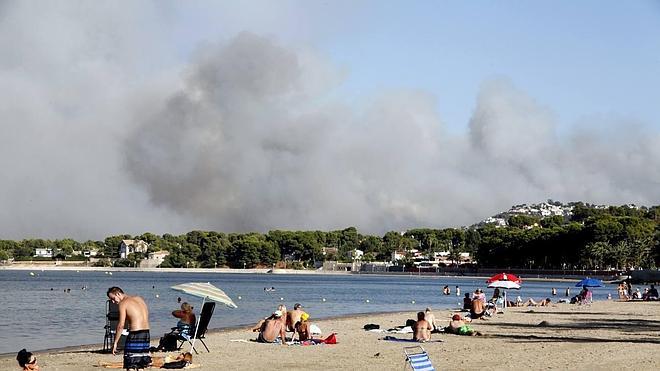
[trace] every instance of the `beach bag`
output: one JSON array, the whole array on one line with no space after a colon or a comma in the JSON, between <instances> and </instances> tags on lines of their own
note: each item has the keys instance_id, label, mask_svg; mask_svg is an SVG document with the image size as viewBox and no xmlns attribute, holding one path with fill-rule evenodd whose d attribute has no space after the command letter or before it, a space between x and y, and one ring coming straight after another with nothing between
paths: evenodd
<instances>
[{"instance_id":1,"label":"beach bag","mask_svg":"<svg viewBox=\"0 0 660 371\"><path fill-rule=\"evenodd\" d=\"M166 352L179 350L178 349L178 339L177 335L171 334L167 334L164 336L160 338L158 349Z\"/></svg>"},{"instance_id":2,"label":"beach bag","mask_svg":"<svg viewBox=\"0 0 660 371\"><path fill-rule=\"evenodd\" d=\"M188 362L184 360L179 360L181 361L177 361L163 364L163 366L161 366L161 368L166 369L181 369L185 368L189 363Z\"/></svg>"},{"instance_id":3,"label":"beach bag","mask_svg":"<svg viewBox=\"0 0 660 371\"><path fill-rule=\"evenodd\" d=\"M326 344L337 344L336 334L335 333L331 333L326 339L325 338L322 342Z\"/></svg>"},{"instance_id":4,"label":"beach bag","mask_svg":"<svg viewBox=\"0 0 660 371\"><path fill-rule=\"evenodd\" d=\"M369 324L364 325L364 330L367 330L380 329L380 325L371 323Z\"/></svg>"}]
</instances>

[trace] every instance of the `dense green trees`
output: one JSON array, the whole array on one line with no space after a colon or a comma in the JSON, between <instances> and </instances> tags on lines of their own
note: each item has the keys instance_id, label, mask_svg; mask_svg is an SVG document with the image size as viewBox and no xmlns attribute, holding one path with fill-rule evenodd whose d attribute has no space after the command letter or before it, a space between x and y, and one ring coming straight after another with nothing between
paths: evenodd
<instances>
[{"instance_id":1,"label":"dense green trees","mask_svg":"<svg viewBox=\"0 0 660 371\"><path fill-rule=\"evenodd\" d=\"M180 236L165 234L161 236L148 232L138 236L122 235L110 236L101 241L87 241L80 243L71 239L52 240L28 239L20 241L0 240L0 259L31 260L37 248L52 249L54 256L62 257L96 249L102 258L114 259L116 266L136 266L144 255L132 254L127 259L117 260L119 243L125 239L140 239L150 243L149 252L164 250L170 252L161 267L227 267L240 268L269 267L277 265L309 267L313 261L326 260L351 261L351 251L358 248L365 253L363 261L390 261L393 252L417 249L424 253L447 251L452 260L457 260L461 252L469 252L482 267L567 269L572 268L597 269L618 269L640 267L656 267L660 261L660 207L642 208L623 206L601 207L580 203L573 203L573 213L571 217L553 216L543 218L526 215L509 216L507 228L485 225L479 227L434 229L426 228L412 229L402 233L391 231L382 236L362 235L354 227L333 231L286 231L276 230L266 233L227 234L211 231L192 231Z\"/></svg>"}]
</instances>

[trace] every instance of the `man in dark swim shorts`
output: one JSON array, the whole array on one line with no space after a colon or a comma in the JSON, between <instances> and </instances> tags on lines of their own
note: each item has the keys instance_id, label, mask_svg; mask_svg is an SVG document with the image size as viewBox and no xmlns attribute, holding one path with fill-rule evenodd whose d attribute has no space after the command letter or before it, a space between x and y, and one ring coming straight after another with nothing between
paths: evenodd
<instances>
[{"instance_id":1,"label":"man in dark swim shorts","mask_svg":"<svg viewBox=\"0 0 660 371\"><path fill-rule=\"evenodd\" d=\"M150 354L150 334L149 330L139 330L137 331L131 331L130 330L125 343L123 365L124 369L141 369L149 367L152 362Z\"/></svg>"},{"instance_id":2,"label":"man in dark swim shorts","mask_svg":"<svg viewBox=\"0 0 660 371\"><path fill-rule=\"evenodd\" d=\"M108 289L107 295L110 300L118 305L119 309L119 319L116 330L116 334L111 353L116 354L117 346L126 321L127 319L129 324L129 334L127 337L124 350L124 360L123 364L125 369L141 369L151 366L151 357L149 352L150 344L150 339L148 313L148 307L142 298L138 296L131 296L127 295L118 287L112 287Z\"/></svg>"}]
</instances>

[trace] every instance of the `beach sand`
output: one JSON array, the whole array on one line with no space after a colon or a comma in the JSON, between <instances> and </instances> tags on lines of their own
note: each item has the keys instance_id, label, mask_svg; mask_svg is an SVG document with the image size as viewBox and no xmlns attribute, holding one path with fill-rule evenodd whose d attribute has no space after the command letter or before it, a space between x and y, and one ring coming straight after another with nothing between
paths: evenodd
<instances>
[{"instance_id":1,"label":"beach sand","mask_svg":"<svg viewBox=\"0 0 660 371\"><path fill-rule=\"evenodd\" d=\"M548 307L509 308L506 313L484 320L474 321L473 328L487 335L482 337L472 337L447 334L433 334L433 339L443 341L421 344L428 352L436 369L462 370L488 369L493 370L526 369L620 370L624 369L647 370L660 369L660 302L626 302L602 301L587 305L554 304ZM199 363L204 370L345 370L401 370L404 366L403 348L417 344L379 340L387 334L363 331L362 327L368 323L378 324L385 329L404 324L407 318L415 318L415 312L406 312L331 319L314 322L327 334L336 332L338 341L337 345L287 346L254 343L255 334L246 329L225 330L209 334L206 341L212 353L207 353L200 344L200 354L194 356L194 363ZM121 357L97 353L98 346L36 353L42 370L104 370L94 365L101 361L121 361ZM0 370L18 369L15 356L0 358ZM445 326L453 313L447 310L436 310L434 315ZM391 336L408 339L411 334L395 334ZM152 334L155 344L162 334ZM547 321L547 326L538 326L543 321Z\"/></svg>"}]
</instances>

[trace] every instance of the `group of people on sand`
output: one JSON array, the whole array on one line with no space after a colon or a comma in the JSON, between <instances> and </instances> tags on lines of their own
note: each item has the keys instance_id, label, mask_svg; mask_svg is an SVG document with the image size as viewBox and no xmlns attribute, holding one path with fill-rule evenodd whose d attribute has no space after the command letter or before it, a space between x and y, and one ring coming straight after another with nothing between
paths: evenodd
<instances>
[{"instance_id":1,"label":"group of people on sand","mask_svg":"<svg viewBox=\"0 0 660 371\"><path fill-rule=\"evenodd\" d=\"M286 305L280 304L274 312L269 316L259 321L251 330L258 333L257 342L268 343L280 343L287 346L286 332L292 332L291 341L297 340L303 342L312 339L312 325L309 319L309 314L303 310L302 304L296 303L291 311L287 311Z\"/></svg>"},{"instance_id":2,"label":"group of people on sand","mask_svg":"<svg viewBox=\"0 0 660 371\"><path fill-rule=\"evenodd\" d=\"M463 310L470 312L470 317L473 319L483 319L484 316L492 316L497 312L497 308L496 304L500 298L500 294L499 289L495 289L493 296L490 300L486 300L486 296L482 289L477 288L471 295L469 293L465 293L463 300Z\"/></svg>"},{"instance_id":3,"label":"group of people on sand","mask_svg":"<svg viewBox=\"0 0 660 371\"><path fill-rule=\"evenodd\" d=\"M632 292L632 286L629 282L625 282L620 283L617 289L619 298L621 300L635 300L654 301L659 300L658 292L654 285L650 285L650 288L646 287L642 292L638 287Z\"/></svg>"},{"instance_id":4,"label":"group of people on sand","mask_svg":"<svg viewBox=\"0 0 660 371\"><path fill-rule=\"evenodd\" d=\"M129 331L125 341L123 355L123 362L105 362L98 365L107 368L142 369L147 367L180 368L192 363L192 353L183 353L174 357L152 357L150 351L150 327L148 306L142 297L128 295L120 288L115 286L108 289L107 294L108 299L118 305L119 316L115 334L121 334L127 322ZM181 335L189 334L194 327L196 320L193 309L189 304L185 302L181 304L181 309L173 311L172 315L179 319L176 329ZM120 336L115 336L111 351L113 355L117 354Z\"/></svg>"},{"instance_id":5,"label":"group of people on sand","mask_svg":"<svg viewBox=\"0 0 660 371\"><path fill-rule=\"evenodd\" d=\"M451 319L448 325L442 329L437 325L435 316L429 307L424 310L417 313L417 320L412 324L413 336L412 340L419 342L426 342L431 340L431 334L442 332L442 331L459 335L476 336L482 334L474 330L468 324L472 319L468 317L464 318L459 314L454 314Z\"/></svg>"}]
</instances>

